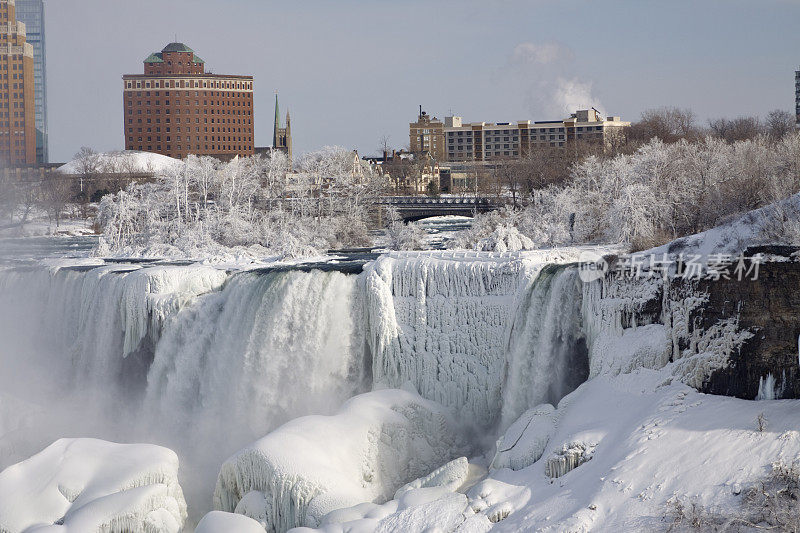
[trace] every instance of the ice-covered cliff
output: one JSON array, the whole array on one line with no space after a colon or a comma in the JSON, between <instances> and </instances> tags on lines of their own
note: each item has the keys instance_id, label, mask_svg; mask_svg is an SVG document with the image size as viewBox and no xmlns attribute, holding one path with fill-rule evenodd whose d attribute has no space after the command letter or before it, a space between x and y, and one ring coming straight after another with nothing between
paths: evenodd
<instances>
[{"instance_id":1,"label":"ice-covered cliff","mask_svg":"<svg viewBox=\"0 0 800 533\"><path fill-rule=\"evenodd\" d=\"M580 351L580 293L577 277L553 267L539 272L548 265L577 260L577 251L566 249L560 253L471 253L467 258L451 253L394 253L380 258L366 269L364 277L368 340L373 360L372 369L375 383L397 388L409 380L423 397L436 401L455 410L462 419L484 429L497 425L505 404L510 417L526 409L525 403L535 396L556 401L584 380L585 374L580 364L569 357L561 361L564 352ZM534 384L522 383L528 378L537 380Z\"/></svg>"}]
</instances>

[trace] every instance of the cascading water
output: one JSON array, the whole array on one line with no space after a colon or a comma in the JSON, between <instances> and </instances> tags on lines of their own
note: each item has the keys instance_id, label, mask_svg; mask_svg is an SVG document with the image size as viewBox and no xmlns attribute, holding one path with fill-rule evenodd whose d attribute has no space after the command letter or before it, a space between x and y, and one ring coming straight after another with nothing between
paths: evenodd
<instances>
[{"instance_id":1,"label":"cascading water","mask_svg":"<svg viewBox=\"0 0 800 533\"><path fill-rule=\"evenodd\" d=\"M71 269L0 270L0 384L9 397L0 397L0 408L20 409L10 398L37 413L35 439L16 427L0 427L0 435L13 435L15 440L0 447L14 449L16 454L0 457L0 468L35 453L61 435L79 435L126 441L145 441L172 446L182 457L189 503L197 513L207 510L219 465L230 454L290 418L306 414L333 412L344 400L370 386L365 369L361 309L356 277L336 272L267 271L232 274L210 267L89 266Z\"/></svg>"},{"instance_id":2,"label":"cascading water","mask_svg":"<svg viewBox=\"0 0 800 533\"><path fill-rule=\"evenodd\" d=\"M582 284L576 267L569 265L546 265L528 289L517 312L510 332L507 353L508 359L504 384L501 427L506 428L524 412L531 407L544 403L556 405L558 401L588 378L588 354L581 321Z\"/></svg>"},{"instance_id":3,"label":"cascading water","mask_svg":"<svg viewBox=\"0 0 800 533\"><path fill-rule=\"evenodd\" d=\"M233 275L221 292L207 295L172 321L159 342L149 374L144 409L145 419L164 426L163 433L174 437L165 443L180 450L187 442L204 443L188 452L193 463L204 465L198 472L202 479L192 480L186 491L190 499L208 498L208 487L213 487L218 469L223 460L246 444L292 418L311 413L329 414L345 400L369 387L365 375L359 299L355 277L336 272L265 272Z\"/></svg>"}]
</instances>

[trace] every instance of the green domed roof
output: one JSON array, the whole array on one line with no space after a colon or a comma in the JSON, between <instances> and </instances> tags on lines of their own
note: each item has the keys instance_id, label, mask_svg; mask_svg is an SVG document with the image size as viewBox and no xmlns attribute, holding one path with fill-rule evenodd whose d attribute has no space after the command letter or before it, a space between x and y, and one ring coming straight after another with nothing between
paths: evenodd
<instances>
[{"instance_id":1,"label":"green domed roof","mask_svg":"<svg viewBox=\"0 0 800 533\"><path fill-rule=\"evenodd\" d=\"M193 50L184 44L175 42L177 43L171 43L166 46L162 51L162 53L171 52L193 52Z\"/></svg>"},{"instance_id":2,"label":"green domed roof","mask_svg":"<svg viewBox=\"0 0 800 533\"><path fill-rule=\"evenodd\" d=\"M146 63L162 63L164 62L162 58L160 53L152 53L151 55L147 57L144 61Z\"/></svg>"}]
</instances>

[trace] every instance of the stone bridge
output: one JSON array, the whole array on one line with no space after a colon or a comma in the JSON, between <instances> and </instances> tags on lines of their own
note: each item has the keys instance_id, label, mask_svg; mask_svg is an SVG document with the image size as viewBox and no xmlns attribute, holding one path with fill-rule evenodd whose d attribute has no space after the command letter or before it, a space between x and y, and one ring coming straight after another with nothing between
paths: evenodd
<instances>
[{"instance_id":1,"label":"stone bridge","mask_svg":"<svg viewBox=\"0 0 800 533\"><path fill-rule=\"evenodd\" d=\"M415 196L394 196L381 198L378 203L384 205L393 206L404 221L414 221L429 217L449 215L456 215L472 217L477 213L484 213L499 209L504 204L496 199L481 197L437 197Z\"/></svg>"}]
</instances>

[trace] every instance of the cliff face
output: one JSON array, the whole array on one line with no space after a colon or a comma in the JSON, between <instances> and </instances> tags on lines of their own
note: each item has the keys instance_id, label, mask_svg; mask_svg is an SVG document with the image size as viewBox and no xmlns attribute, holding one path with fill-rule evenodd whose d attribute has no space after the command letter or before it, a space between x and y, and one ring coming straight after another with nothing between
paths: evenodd
<instances>
[{"instance_id":1,"label":"cliff face","mask_svg":"<svg viewBox=\"0 0 800 533\"><path fill-rule=\"evenodd\" d=\"M737 262L725 266L731 277L688 279L670 275L666 281L656 277L645 279L625 276L613 271L591 289L584 291L584 300L590 303L584 312L600 316L591 334L600 348L593 354L595 358L603 357L603 350L615 352L605 356L620 360L613 369L623 371L638 367L660 368L669 364L673 376L702 392L753 400L762 392L768 392L775 398L800 398L800 358L798 351L800 332L800 258L796 247L765 247L746 251L745 258L761 252L766 258L757 267L757 277L753 273L754 263L748 258L742 263L749 272L740 278L735 272Z\"/></svg>"},{"instance_id":2,"label":"cliff face","mask_svg":"<svg viewBox=\"0 0 800 533\"><path fill-rule=\"evenodd\" d=\"M708 294L708 302L699 311L697 318L704 329L730 317L738 316L739 329L750 331L753 335L742 343L740 349L732 353L728 365L714 372L703 386L703 392L753 399L758 395L760 381L771 373L775 380L775 393L777 398L800 398L800 367L798 363L798 338L800 334L800 261L784 262L771 261L762 264L758 280L724 280L699 282L697 289Z\"/></svg>"}]
</instances>

